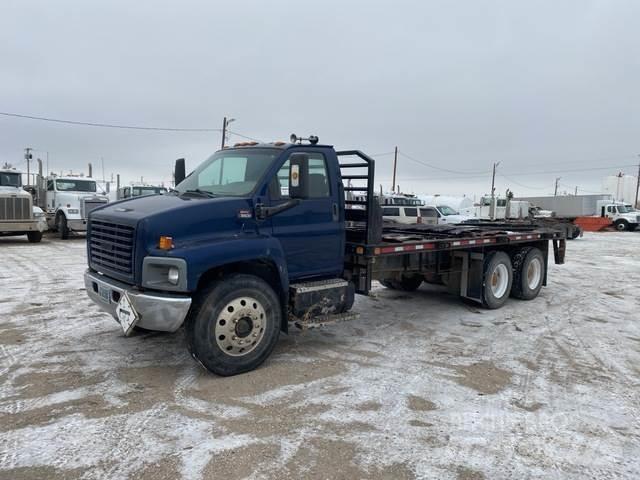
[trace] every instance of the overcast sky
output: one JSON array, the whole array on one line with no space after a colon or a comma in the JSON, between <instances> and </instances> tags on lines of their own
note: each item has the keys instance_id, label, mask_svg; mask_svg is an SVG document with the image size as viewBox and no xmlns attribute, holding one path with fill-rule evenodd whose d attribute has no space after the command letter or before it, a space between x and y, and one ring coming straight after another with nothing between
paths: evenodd
<instances>
[{"instance_id":1,"label":"overcast sky","mask_svg":"<svg viewBox=\"0 0 640 480\"><path fill-rule=\"evenodd\" d=\"M510 187L520 195L552 194L555 177L561 177L561 190L598 191L603 176L620 172L635 173L640 151L640 2L636 0L488 1L248 1L53 1L3 0L0 4L0 111L88 122L183 128L220 128L224 114L236 118L232 130L266 141L288 138L290 133L317 134L322 142L379 155L399 146L398 183L407 192L480 195L490 190L492 162L498 162L497 191ZM0 162L23 163L23 147L32 146L43 159L49 153L50 168L78 171L93 161L95 173L102 177L100 158L104 158L105 174L120 173L124 180L170 181L173 159L185 156L190 169L220 147L220 133L168 133L71 126L0 116ZM393 154L377 156L376 182L390 188Z\"/></svg>"}]
</instances>

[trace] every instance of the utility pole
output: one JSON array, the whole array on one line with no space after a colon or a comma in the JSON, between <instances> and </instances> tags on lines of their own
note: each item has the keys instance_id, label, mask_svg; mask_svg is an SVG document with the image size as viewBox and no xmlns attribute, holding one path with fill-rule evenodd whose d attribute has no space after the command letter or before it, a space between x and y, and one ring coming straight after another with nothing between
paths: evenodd
<instances>
[{"instance_id":1,"label":"utility pole","mask_svg":"<svg viewBox=\"0 0 640 480\"><path fill-rule=\"evenodd\" d=\"M222 149L226 148L225 147L226 139L228 125L234 121L236 119L232 118L227 119L226 115L223 119L222 137L221 148Z\"/></svg>"},{"instance_id":2,"label":"utility pole","mask_svg":"<svg viewBox=\"0 0 640 480\"><path fill-rule=\"evenodd\" d=\"M576 185L575 190L574 196L577 196L578 194L578 188Z\"/></svg>"},{"instance_id":3,"label":"utility pole","mask_svg":"<svg viewBox=\"0 0 640 480\"><path fill-rule=\"evenodd\" d=\"M25 158L27 162L27 183L30 184L30 161L32 158L31 150L33 150L32 148L28 147L26 148L25 149Z\"/></svg>"},{"instance_id":4,"label":"utility pole","mask_svg":"<svg viewBox=\"0 0 640 480\"><path fill-rule=\"evenodd\" d=\"M398 153L398 148L396 145L394 152L393 174L392 187L392 192L395 192L396 176L397 163Z\"/></svg>"},{"instance_id":5,"label":"utility pole","mask_svg":"<svg viewBox=\"0 0 640 480\"><path fill-rule=\"evenodd\" d=\"M560 181L561 177L557 177L555 180L555 183L554 196L557 196L558 189L559 183L559 179Z\"/></svg>"},{"instance_id":6,"label":"utility pole","mask_svg":"<svg viewBox=\"0 0 640 480\"><path fill-rule=\"evenodd\" d=\"M490 219L493 220L495 219L495 209L496 205L495 196L495 181L496 169L500 162L494 162L493 167L492 179L491 190L491 196L490 215Z\"/></svg>"},{"instance_id":7,"label":"utility pole","mask_svg":"<svg viewBox=\"0 0 640 480\"><path fill-rule=\"evenodd\" d=\"M640 163L639 161L638 168L637 182L636 191L634 208L638 208L638 201L640 186ZM638 155L639 156L640 158L640 155Z\"/></svg>"}]
</instances>

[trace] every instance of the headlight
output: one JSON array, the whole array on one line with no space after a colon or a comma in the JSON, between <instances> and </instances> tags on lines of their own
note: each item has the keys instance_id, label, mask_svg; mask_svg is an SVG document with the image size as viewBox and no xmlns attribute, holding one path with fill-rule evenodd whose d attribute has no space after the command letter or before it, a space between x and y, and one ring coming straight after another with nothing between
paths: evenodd
<instances>
[{"instance_id":1,"label":"headlight","mask_svg":"<svg viewBox=\"0 0 640 480\"><path fill-rule=\"evenodd\" d=\"M178 268L174 267L170 267L168 271L167 277L168 281L174 285L177 285L179 280L179 272Z\"/></svg>"},{"instance_id":2,"label":"headlight","mask_svg":"<svg viewBox=\"0 0 640 480\"><path fill-rule=\"evenodd\" d=\"M44 217L44 213L42 212L34 212L34 218L39 218Z\"/></svg>"},{"instance_id":3,"label":"headlight","mask_svg":"<svg viewBox=\"0 0 640 480\"><path fill-rule=\"evenodd\" d=\"M68 213L71 214L77 214L79 213L79 209L68 209Z\"/></svg>"}]
</instances>

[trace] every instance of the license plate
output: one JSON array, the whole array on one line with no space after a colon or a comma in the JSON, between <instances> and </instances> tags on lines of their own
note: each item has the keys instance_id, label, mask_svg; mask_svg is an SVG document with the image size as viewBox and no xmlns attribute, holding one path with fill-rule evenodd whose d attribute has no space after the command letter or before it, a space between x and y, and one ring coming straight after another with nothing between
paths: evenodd
<instances>
[{"instance_id":1,"label":"license plate","mask_svg":"<svg viewBox=\"0 0 640 480\"><path fill-rule=\"evenodd\" d=\"M99 294L102 300L106 302L106 303L110 303L111 290L110 289L105 287L99 286Z\"/></svg>"},{"instance_id":2,"label":"license plate","mask_svg":"<svg viewBox=\"0 0 640 480\"><path fill-rule=\"evenodd\" d=\"M123 293L120 299L116 308L116 313L121 326L126 337L131 332L138 320L138 316L127 294Z\"/></svg>"}]
</instances>

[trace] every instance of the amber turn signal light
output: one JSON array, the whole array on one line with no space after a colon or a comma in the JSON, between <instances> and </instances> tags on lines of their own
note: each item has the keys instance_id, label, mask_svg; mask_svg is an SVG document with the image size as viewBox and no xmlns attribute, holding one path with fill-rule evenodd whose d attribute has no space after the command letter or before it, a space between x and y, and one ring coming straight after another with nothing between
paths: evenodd
<instances>
[{"instance_id":1,"label":"amber turn signal light","mask_svg":"<svg viewBox=\"0 0 640 480\"><path fill-rule=\"evenodd\" d=\"M159 240L159 243L158 248L162 250L169 250L173 248L174 248L173 242L173 238L169 236L161 236Z\"/></svg>"}]
</instances>

